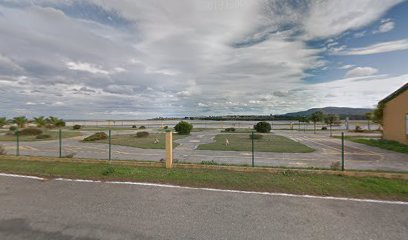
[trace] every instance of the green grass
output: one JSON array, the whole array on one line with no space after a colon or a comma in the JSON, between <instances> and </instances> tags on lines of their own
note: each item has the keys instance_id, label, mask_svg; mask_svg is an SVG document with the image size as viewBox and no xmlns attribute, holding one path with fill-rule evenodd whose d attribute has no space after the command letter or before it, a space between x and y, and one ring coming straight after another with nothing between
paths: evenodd
<instances>
[{"instance_id":1,"label":"green grass","mask_svg":"<svg viewBox=\"0 0 408 240\"><path fill-rule=\"evenodd\" d=\"M314 149L285 137L277 135L269 134L263 134L262 139L258 139L254 140L255 151L260 152L273 152L296 153L304 153L313 152ZM252 142L248 134L220 134L215 137L215 142L208 144L202 144L198 146L198 150L208 150L231 151L252 151ZM228 139L230 144L229 146L225 146L225 141L226 137Z\"/></svg>"},{"instance_id":2,"label":"green grass","mask_svg":"<svg viewBox=\"0 0 408 240\"><path fill-rule=\"evenodd\" d=\"M254 191L279 192L328 196L333 196L382 199L395 200L408 200L408 180L378 178L376 177L353 177L323 174L303 173L289 171L280 173L255 173L237 172L225 170L195 169L182 169L175 168L170 170L159 167L136 167L102 163L56 162L49 162L14 160L0 159L0 172L35 175L46 177L59 177L89 179L134 181L173 184L195 187L206 187L224 189L230 189Z\"/></svg>"},{"instance_id":3,"label":"green grass","mask_svg":"<svg viewBox=\"0 0 408 240\"><path fill-rule=\"evenodd\" d=\"M404 153L408 154L408 145L402 144L398 142L394 141L390 141L381 139L373 139L355 138L351 138L350 140L354 142L364 144L375 147L388 150L397 152Z\"/></svg>"},{"instance_id":4,"label":"green grass","mask_svg":"<svg viewBox=\"0 0 408 240\"><path fill-rule=\"evenodd\" d=\"M36 139L36 136L19 136L19 140L22 141L45 141L54 140L58 139L59 135L59 134L58 130L53 130L43 129L43 134L47 134L51 136L51 138L43 139ZM73 137L80 136L80 132L70 131L62 131L62 138L69 138ZM16 141L16 136L14 135L0 135L0 141Z\"/></svg>"},{"instance_id":5,"label":"green grass","mask_svg":"<svg viewBox=\"0 0 408 240\"><path fill-rule=\"evenodd\" d=\"M145 149L165 149L165 134L155 133L150 133L148 137L142 137L140 138L136 137L136 134L129 134L113 135L111 139L112 146L113 145L117 145L133 147ZM174 141L183 138L187 135L183 135L173 134L173 144L173 148L177 147L179 144L175 143ZM93 141L93 142L98 143L108 143L108 140L101 140L97 141ZM160 141L156 145L154 142L156 138Z\"/></svg>"}]
</instances>

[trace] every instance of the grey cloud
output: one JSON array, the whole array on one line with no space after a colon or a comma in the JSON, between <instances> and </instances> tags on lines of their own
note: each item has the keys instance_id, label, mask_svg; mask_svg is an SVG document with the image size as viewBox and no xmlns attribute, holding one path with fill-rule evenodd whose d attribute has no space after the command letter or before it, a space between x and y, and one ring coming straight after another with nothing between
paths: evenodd
<instances>
[{"instance_id":1,"label":"grey cloud","mask_svg":"<svg viewBox=\"0 0 408 240\"><path fill-rule=\"evenodd\" d=\"M7 109L5 113L10 116L23 113L30 115L55 115L84 118L106 117L112 114L122 117L140 117L202 115L197 106L201 103L203 111L216 114L229 113L265 113L294 110L317 103L316 99L304 104L304 99L313 95L303 81L307 70L325 65L318 56L325 50L310 47L305 41L313 36L318 38L342 33L355 26L348 26L340 29L336 21L350 15L346 9L340 9L331 19L329 6L332 2L326 4L316 4L310 1L297 1L305 7L302 11L295 7L291 1L246 1L245 6L231 9L215 9L197 1L102 1L98 0L78 1L1 1L0 6L0 82L2 110ZM351 15L361 26L370 21L393 5L389 3L382 5L367 6L365 13L360 16ZM322 32L315 29L315 23L322 23L321 19L325 20ZM27 102L48 104L26 105ZM304 87L302 91L289 90ZM61 101L64 105L53 104Z\"/></svg>"}]
</instances>

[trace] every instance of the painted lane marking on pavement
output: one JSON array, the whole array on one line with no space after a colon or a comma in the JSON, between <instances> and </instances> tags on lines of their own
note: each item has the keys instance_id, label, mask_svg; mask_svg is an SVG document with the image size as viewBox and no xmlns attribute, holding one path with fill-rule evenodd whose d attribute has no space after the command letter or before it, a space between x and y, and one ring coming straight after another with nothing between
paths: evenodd
<instances>
[{"instance_id":1,"label":"painted lane marking on pavement","mask_svg":"<svg viewBox=\"0 0 408 240\"><path fill-rule=\"evenodd\" d=\"M22 175L14 174L0 173L0 176L10 177L23 178L30 179L39 180L43 181L47 179L39 177L34 176L30 176Z\"/></svg>"},{"instance_id":2,"label":"painted lane marking on pavement","mask_svg":"<svg viewBox=\"0 0 408 240\"><path fill-rule=\"evenodd\" d=\"M164 184L147 183L139 182L131 182L109 181L104 181L106 182L90 180L76 179L57 178L56 181L82 182L91 183L102 183L113 184L128 185L147 186L167 188L171 188L192 190L196 190L216 192L238 193L243 194L267 195L272 196L291 197L298 198L321 199L331 200L352 201L359 202L378 203L389 204L404 205L408 205L408 202L400 201L374 200L376 199L363 199L340 197L321 196L309 195L302 195L282 193L262 192L247 191L233 190L224 189L206 188L201 188L181 186L176 185Z\"/></svg>"},{"instance_id":3,"label":"painted lane marking on pavement","mask_svg":"<svg viewBox=\"0 0 408 240\"><path fill-rule=\"evenodd\" d=\"M385 204L404 205L408 205L408 202L400 201L374 200L376 199L363 199L340 197L321 196L309 195L302 195L283 193L261 192L248 191L232 190L225 189L205 188L201 188L181 186L176 185L164 184L147 183L139 182L131 182L109 181L102 181L94 180L78 179L56 178L55 181L73 182L92 183L104 183L108 184L129 185L146 186L168 188L182 189L203 191L220 192L230 193L249 194L262 195L273 196L288 197L299 198L318 199L331 200L350 201L359 202L374 203ZM48 180L40 177L12 174L0 173L0 176L11 177L24 178L36 180Z\"/></svg>"}]
</instances>

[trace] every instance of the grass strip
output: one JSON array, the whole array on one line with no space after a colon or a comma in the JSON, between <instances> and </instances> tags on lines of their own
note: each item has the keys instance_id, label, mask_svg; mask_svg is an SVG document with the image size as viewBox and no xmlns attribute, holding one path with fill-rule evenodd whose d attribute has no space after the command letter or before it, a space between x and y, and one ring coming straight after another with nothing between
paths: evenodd
<instances>
[{"instance_id":1,"label":"grass strip","mask_svg":"<svg viewBox=\"0 0 408 240\"><path fill-rule=\"evenodd\" d=\"M276 192L329 196L394 200L408 201L408 180L398 179L388 179L377 177L355 177L325 174L319 174L291 171L286 171L274 173L264 172L240 172L224 170L180 168L168 169L161 167L145 167L127 166L116 164L69 162L46 162L8 159L3 157L0 161L0 172L33 175L45 177L58 177L105 180L116 180L174 184L184 186L255 191Z\"/></svg>"},{"instance_id":2,"label":"grass strip","mask_svg":"<svg viewBox=\"0 0 408 240\"><path fill-rule=\"evenodd\" d=\"M315 151L315 150L303 144L290 139L286 137L272 134L262 134L262 139L254 139L254 148L256 152L271 152L294 153L306 153ZM199 145L198 148L200 150L206 150L229 151L252 151L252 141L250 138L250 134L219 134L215 136L213 143ZM225 144L225 139L228 139L230 145L226 146Z\"/></svg>"}]
</instances>

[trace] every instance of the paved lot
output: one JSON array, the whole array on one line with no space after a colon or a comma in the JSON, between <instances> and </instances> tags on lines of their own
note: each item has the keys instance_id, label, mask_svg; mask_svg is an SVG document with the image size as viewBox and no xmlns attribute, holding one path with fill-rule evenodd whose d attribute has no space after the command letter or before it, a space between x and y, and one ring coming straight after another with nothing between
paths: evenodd
<instances>
[{"instance_id":1,"label":"paved lot","mask_svg":"<svg viewBox=\"0 0 408 240\"><path fill-rule=\"evenodd\" d=\"M80 240L107 239L223 239L344 239L408 239L408 205L400 205L384 203L373 203L338 200L301 198L225 192L216 192L193 189L184 189L102 183L67 182L54 180L42 181L0 176L0 239L9 240L29 239L34 240L46 239L61 240L75 239Z\"/></svg>"},{"instance_id":2,"label":"paved lot","mask_svg":"<svg viewBox=\"0 0 408 240\"><path fill-rule=\"evenodd\" d=\"M316 134L309 132L287 131L275 131L274 133L280 135L285 136L314 148L317 151L310 153L282 153L260 152L255 152L255 164L259 166L313 167L321 167L325 168L329 167L333 162L341 160L341 140L329 137L327 132ZM176 141L179 145L174 152L174 158L181 162L192 162L199 163L202 161L215 161L219 163L240 164L251 164L252 157L250 152L195 150L199 144L212 142L215 135L220 133L217 129L200 132L193 132L191 136ZM398 153L347 141L346 140L345 155L345 164L348 169L380 170L397 171L408 171L408 167L407 154ZM107 159L108 155L108 144L87 143L85 144L79 142L83 137L63 140L63 150L64 154L77 153L76 157L83 158L88 158ZM143 149L121 146L112 146L112 156L114 159L127 160L141 160L158 161L165 157L165 150ZM21 155L58 156L58 141L43 141L41 142L22 142L20 149ZM6 148L9 153L15 152L15 143L9 142L1 142ZM118 131L114 134L124 134L129 133L126 131Z\"/></svg>"}]
</instances>

